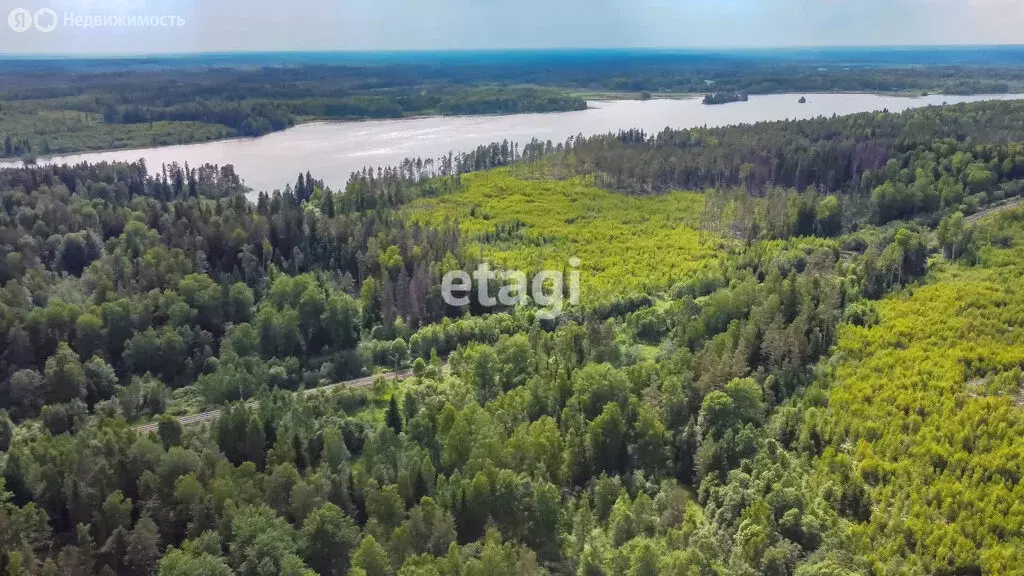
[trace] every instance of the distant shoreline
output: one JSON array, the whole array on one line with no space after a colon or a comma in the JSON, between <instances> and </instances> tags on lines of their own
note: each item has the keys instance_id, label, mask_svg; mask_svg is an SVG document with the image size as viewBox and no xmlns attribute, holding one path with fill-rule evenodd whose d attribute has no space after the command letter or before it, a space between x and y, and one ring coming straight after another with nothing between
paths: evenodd
<instances>
[{"instance_id":1,"label":"distant shoreline","mask_svg":"<svg viewBox=\"0 0 1024 576\"><path fill-rule=\"evenodd\" d=\"M35 159L36 163L47 163L56 158L88 154L120 151L129 152L136 150L141 151L165 148L201 145L216 142L244 141L260 139L273 134L278 134L302 126L317 124L357 124L361 123L399 121L435 118L479 118L527 115L562 114L584 111L593 108L589 106L581 110L560 110L545 112L525 112L466 114L449 115L441 114L414 114L398 117L370 118L355 118L349 119L310 117L300 119L290 126L255 136L244 136L236 135L197 140L179 143L144 146L136 146L132 145L120 147L88 148L37 156ZM20 166L23 162L23 158L0 156L0 169ZM628 97L619 100L630 100Z\"/></svg>"},{"instance_id":2,"label":"distant shoreline","mask_svg":"<svg viewBox=\"0 0 1024 576\"><path fill-rule=\"evenodd\" d=\"M346 119L311 117L298 119L292 126L255 136L246 136L234 135L167 144L144 145L140 146L132 145L109 147L86 148L36 156L35 163L48 163L57 158L97 153L143 151L164 148L194 146L218 142L243 141L254 140L302 126L314 124L355 124L371 122L393 122L432 118L475 118L497 117L542 114L563 114L584 111L595 108L594 104L602 102L660 100L685 100L702 98L705 93L692 93L674 92L652 93L649 99L640 97L640 92L626 91L570 91L569 94L587 100L588 106L582 110L539 112L465 114L461 115L427 114L411 114L406 116L383 118L360 118ZM793 97L833 94L855 94L916 99L926 96L919 93L907 91L894 92L876 91L828 91L814 92L808 91L765 94L750 94L751 99L767 96L777 96L790 93ZM23 163L22 158L0 156L0 168L20 167ZM985 96L985 94L967 95L930 93L929 96Z\"/></svg>"},{"instance_id":3,"label":"distant shoreline","mask_svg":"<svg viewBox=\"0 0 1024 576\"><path fill-rule=\"evenodd\" d=\"M895 113L925 106L941 106L947 99L941 96L917 97L830 94L810 95L806 105L797 103L801 93L754 96L751 102L703 107L699 101L672 99L588 101L589 109L577 113L473 116L391 119L364 126L356 122L308 119L290 129L255 137L246 137L154 147L126 147L69 154L51 155L38 159L38 164L63 165L133 162L144 160L150 173L158 173L162 164L231 166L253 192L281 189L294 179L287 175L311 172L335 189L341 189L353 173L368 167L398 166L407 158L438 159L451 153L462 154L503 140L523 146L534 138L555 143L576 135L615 134L618 130L637 129L653 136L668 127L679 130L704 127L721 128L765 122L782 122L886 110ZM950 103L1023 99L1024 94L994 95L972 97L949 97ZM17 168L23 164L15 158L0 162L0 167Z\"/></svg>"}]
</instances>

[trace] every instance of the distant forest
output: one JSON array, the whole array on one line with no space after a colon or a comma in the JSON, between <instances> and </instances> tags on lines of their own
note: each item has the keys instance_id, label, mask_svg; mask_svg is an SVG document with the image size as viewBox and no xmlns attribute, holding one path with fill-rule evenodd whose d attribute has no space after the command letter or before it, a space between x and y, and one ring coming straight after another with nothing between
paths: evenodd
<instances>
[{"instance_id":1,"label":"distant forest","mask_svg":"<svg viewBox=\"0 0 1024 576\"><path fill-rule=\"evenodd\" d=\"M500 114L584 110L586 96L634 94L644 97L656 95L855 91L966 94L1010 92L1024 88L1023 69L1012 53L946 49L909 51L898 58L885 52L764 53L556 52L412 54L401 56L306 55L220 56L124 60L0 60L0 157L24 158L88 150L165 145L265 134L308 120L327 119L347 120L428 115Z\"/></svg>"}]
</instances>

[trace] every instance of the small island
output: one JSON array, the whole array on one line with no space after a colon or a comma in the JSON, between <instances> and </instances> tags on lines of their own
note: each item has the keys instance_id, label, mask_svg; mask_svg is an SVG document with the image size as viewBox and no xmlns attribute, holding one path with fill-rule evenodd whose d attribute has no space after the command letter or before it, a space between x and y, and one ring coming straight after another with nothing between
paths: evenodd
<instances>
[{"instance_id":1,"label":"small island","mask_svg":"<svg viewBox=\"0 0 1024 576\"><path fill-rule=\"evenodd\" d=\"M798 102L801 104L805 104L807 101L806 97L802 96L803 97L800 97Z\"/></svg>"},{"instance_id":2,"label":"small island","mask_svg":"<svg viewBox=\"0 0 1024 576\"><path fill-rule=\"evenodd\" d=\"M703 104L708 105L715 105L735 102L746 101L748 100L748 94L745 92L726 92L720 93L706 94L703 100Z\"/></svg>"}]
</instances>

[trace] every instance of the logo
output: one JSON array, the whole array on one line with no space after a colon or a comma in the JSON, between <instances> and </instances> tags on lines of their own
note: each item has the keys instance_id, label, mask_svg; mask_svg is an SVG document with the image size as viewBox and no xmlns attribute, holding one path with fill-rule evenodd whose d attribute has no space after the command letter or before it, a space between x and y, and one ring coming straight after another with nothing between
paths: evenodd
<instances>
[{"instance_id":1,"label":"logo","mask_svg":"<svg viewBox=\"0 0 1024 576\"><path fill-rule=\"evenodd\" d=\"M34 27L38 32L51 32L58 26L58 17L56 12L49 8L45 8L38 10L34 13L24 8L15 8L10 11L8 17L8 22L9 26L14 32L21 33L25 32Z\"/></svg>"},{"instance_id":2,"label":"logo","mask_svg":"<svg viewBox=\"0 0 1024 576\"><path fill-rule=\"evenodd\" d=\"M66 28L97 29L128 28L167 28L182 27L186 25L185 18L171 14L116 14L90 13L86 14L64 11L60 22L57 12L50 8L43 8L33 12L24 8L15 8L8 13L8 25L14 32L23 33L35 28L36 31L44 33L52 32L60 25Z\"/></svg>"},{"instance_id":3,"label":"logo","mask_svg":"<svg viewBox=\"0 0 1024 576\"><path fill-rule=\"evenodd\" d=\"M48 8L37 10L33 17L34 25L37 30L44 33L53 31L57 26L57 15L55 11Z\"/></svg>"},{"instance_id":4,"label":"logo","mask_svg":"<svg viewBox=\"0 0 1024 576\"><path fill-rule=\"evenodd\" d=\"M13 31L20 33L28 31L33 25L33 18L32 14L29 10L22 8L13 8L8 15L8 24Z\"/></svg>"},{"instance_id":5,"label":"logo","mask_svg":"<svg viewBox=\"0 0 1024 576\"><path fill-rule=\"evenodd\" d=\"M573 257L568 262L571 269L566 280L564 270L542 270L535 275L531 284L526 272L515 270L492 270L487 263L481 263L472 274L463 270L448 271L442 278L441 293L443 301L450 306L461 308L470 305L486 308L499 306L512 307L524 303L532 303L539 307L538 317L548 320L556 319L561 313L566 299L570 305L578 305L580 301L580 259ZM497 285L497 295L495 298L490 281L500 281ZM475 302L473 297L475 281Z\"/></svg>"}]
</instances>

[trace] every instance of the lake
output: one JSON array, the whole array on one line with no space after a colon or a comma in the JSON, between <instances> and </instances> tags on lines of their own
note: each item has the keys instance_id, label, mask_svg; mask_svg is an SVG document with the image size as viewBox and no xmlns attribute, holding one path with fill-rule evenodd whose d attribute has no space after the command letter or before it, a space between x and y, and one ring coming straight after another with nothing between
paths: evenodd
<instances>
[{"instance_id":1,"label":"lake","mask_svg":"<svg viewBox=\"0 0 1024 576\"><path fill-rule=\"evenodd\" d=\"M728 125L880 110L899 111L922 106L996 99L1018 99L1024 95L1004 95L899 97L868 94L808 94L806 104L799 104L800 94L752 96L748 101L712 106L703 105L699 99L616 100L591 102L589 109L576 112L489 116L435 117L355 122L320 122L305 124L257 138L241 138L197 144L86 153L40 159L40 163L67 163L113 161L133 161L143 158L151 172L165 163L234 165L237 172L253 190L272 190L294 182L299 173L309 171L334 189L343 188L351 173L365 166L392 166L407 157L436 158L449 152L469 151L477 146L506 139L523 144L533 138L557 142L575 134L591 135L636 127L655 133L667 127L678 128ZM1 166L19 164L6 161Z\"/></svg>"}]
</instances>

